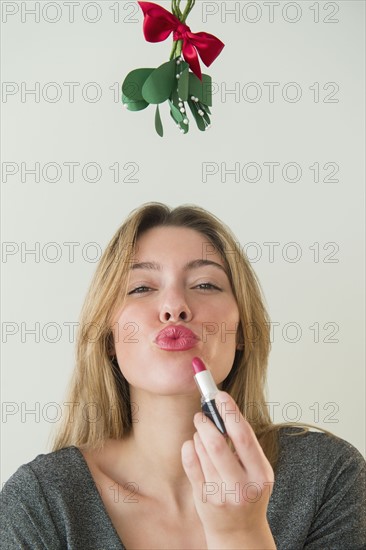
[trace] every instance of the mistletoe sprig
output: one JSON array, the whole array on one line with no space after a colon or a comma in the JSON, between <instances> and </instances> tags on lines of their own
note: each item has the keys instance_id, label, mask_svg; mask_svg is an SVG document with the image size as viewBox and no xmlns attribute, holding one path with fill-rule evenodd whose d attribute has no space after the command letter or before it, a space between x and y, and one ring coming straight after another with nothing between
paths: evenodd
<instances>
[{"instance_id":1,"label":"mistletoe sprig","mask_svg":"<svg viewBox=\"0 0 366 550\"><path fill-rule=\"evenodd\" d=\"M192 33L186 23L186 19L193 8L196 0L187 0L185 9L181 11L181 0L172 0L171 4L172 14L157 4L146 2L138 2L144 14L143 32L146 40L150 42L159 42L165 40L173 32L173 45L169 61L156 68L142 68L131 71L126 77L122 85L122 102L128 110L135 111L143 110L151 104L156 105L155 118L155 129L159 135L163 137L163 127L160 114L159 105L168 101L171 116L181 132L185 135L189 130L189 119L187 113L187 104L200 131L204 131L210 127L211 123L210 118L212 102L212 84L211 77L201 72L198 54L206 66L210 66L221 52L224 45L219 39L206 32Z\"/></svg>"}]
</instances>

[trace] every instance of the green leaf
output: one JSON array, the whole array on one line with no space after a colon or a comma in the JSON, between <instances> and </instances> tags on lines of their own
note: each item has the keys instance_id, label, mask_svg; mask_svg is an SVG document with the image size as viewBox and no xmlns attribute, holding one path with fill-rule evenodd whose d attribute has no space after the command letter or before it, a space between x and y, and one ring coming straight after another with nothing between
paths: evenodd
<instances>
[{"instance_id":1,"label":"green leaf","mask_svg":"<svg viewBox=\"0 0 366 550\"><path fill-rule=\"evenodd\" d=\"M211 124L210 118L207 112L205 110L204 113L203 117L207 124Z\"/></svg>"},{"instance_id":2,"label":"green leaf","mask_svg":"<svg viewBox=\"0 0 366 550\"><path fill-rule=\"evenodd\" d=\"M179 96L183 101L187 101L188 100L189 92L189 71L187 67L183 72L182 72L178 81L178 92Z\"/></svg>"},{"instance_id":3,"label":"green leaf","mask_svg":"<svg viewBox=\"0 0 366 550\"><path fill-rule=\"evenodd\" d=\"M170 114L174 122L179 128L184 130L184 134L188 133L189 129L189 124L184 124L183 122L177 123L177 122L174 117L171 111Z\"/></svg>"},{"instance_id":4,"label":"green leaf","mask_svg":"<svg viewBox=\"0 0 366 550\"><path fill-rule=\"evenodd\" d=\"M140 111L146 109L149 105L147 102L143 101L140 101L136 102L131 102L125 103L127 110L132 111Z\"/></svg>"},{"instance_id":5,"label":"green leaf","mask_svg":"<svg viewBox=\"0 0 366 550\"><path fill-rule=\"evenodd\" d=\"M173 101L168 100L170 106L172 117L173 115L174 120L178 123L182 122L185 117L184 116L180 111L172 102Z\"/></svg>"},{"instance_id":6,"label":"green leaf","mask_svg":"<svg viewBox=\"0 0 366 550\"><path fill-rule=\"evenodd\" d=\"M122 91L123 95L131 101L143 101L144 99L142 95L142 86L146 80L154 70L154 68L140 68L132 71L127 75L122 85Z\"/></svg>"},{"instance_id":7,"label":"green leaf","mask_svg":"<svg viewBox=\"0 0 366 550\"><path fill-rule=\"evenodd\" d=\"M184 134L188 133L189 129L189 125L188 124L186 125L182 123L180 124L180 128L184 130Z\"/></svg>"},{"instance_id":8,"label":"green leaf","mask_svg":"<svg viewBox=\"0 0 366 550\"><path fill-rule=\"evenodd\" d=\"M128 98L122 94L122 101L126 108L131 111L139 111L144 109L150 105L145 101L144 100L140 101L132 101Z\"/></svg>"},{"instance_id":9,"label":"green leaf","mask_svg":"<svg viewBox=\"0 0 366 550\"><path fill-rule=\"evenodd\" d=\"M143 99L149 103L154 104L164 103L170 96L174 87L177 86L176 72L176 63L174 59L161 65L150 74L143 85L142 92Z\"/></svg>"},{"instance_id":10,"label":"green leaf","mask_svg":"<svg viewBox=\"0 0 366 550\"><path fill-rule=\"evenodd\" d=\"M195 96L203 103L208 106L212 106L212 78L208 75L202 74L202 83L200 80L194 73L190 72L189 75L189 97Z\"/></svg>"},{"instance_id":11,"label":"green leaf","mask_svg":"<svg viewBox=\"0 0 366 550\"><path fill-rule=\"evenodd\" d=\"M174 105L178 108L179 100L178 91L177 89L173 89L170 99Z\"/></svg>"},{"instance_id":12,"label":"green leaf","mask_svg":"<svg viewBox=\"0 0 366 550\"><path fill-rule=\"evenodd\" d=\"M202 101L205 105L210 106L212 106L212 79L209 75L203 74L202 77L202 88L203 92L202 97Z\"/></svg>"},{"instance_id":13,"label":"green leaf","mask_svg":"<svg viewBox=\"0 0 366 550\"><path fill-rule=\"evenodd\" d=\"M188 102L189 106L197 124L197 126L201 131L205 131L205 127L206 127L204 119L200 114L199 116L196 105L192 100L188 100Z\"/></svg>"},{"instance_id":14,"label":"green leaf","mask_svg":"<svg viewBox=\"0 0 366 550\"><path fill-rule=\"evenodd\" d=\"M155 128L160 137L163 137L163 128L161 118L160 116L159 105L156 106L155 121Z\"/></svg>"}]
</instances>

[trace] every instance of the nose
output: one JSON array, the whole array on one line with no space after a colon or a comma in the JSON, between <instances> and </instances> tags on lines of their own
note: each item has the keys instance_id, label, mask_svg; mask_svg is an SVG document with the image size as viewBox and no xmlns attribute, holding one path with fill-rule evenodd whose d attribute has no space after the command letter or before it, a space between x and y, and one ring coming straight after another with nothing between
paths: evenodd
<instances>
[{"instance_id":1,"label":"nose","mask_svg":"<svg viewBox=\"0 0 366 550\"><path fill-rule=\"evenodd\" d=\"M190 321L192 317L191 311L182 293L175 292L165 296L162 304L159 317L161 322L176 322L180 320Z\"/></svg>"}]
</instances>

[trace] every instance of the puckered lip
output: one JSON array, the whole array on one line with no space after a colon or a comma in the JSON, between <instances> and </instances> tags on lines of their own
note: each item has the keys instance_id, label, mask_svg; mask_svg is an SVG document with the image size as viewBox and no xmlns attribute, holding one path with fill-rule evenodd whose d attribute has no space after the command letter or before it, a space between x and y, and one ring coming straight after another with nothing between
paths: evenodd
<instances>
[{"instance_id":1,"label":"puckered lip","mask_svg":"<svg viewBox=\"0 0 366 550\"><path fill-rule=\"evenodd\" d=\"M170 325L161 330L156 337L154 343L162 350L172 352L180 352L189 350L195 347L199 339L197 335L193 331L186 327L181 325Z\"/></svg>"},{"instance_id":2,"label":"puckered lip","mask_svg":"<svg viewBox=\"0 0 366 550\"><path fill-rule=\"evenodd\" d=\"M159 340L172 340L172 341L181 339L198 340L198 336L191 330L184 326L180 325L170 325L161 330L157 335L155 339L155 343L159 343Z\"/></svg>"}]
</instances>

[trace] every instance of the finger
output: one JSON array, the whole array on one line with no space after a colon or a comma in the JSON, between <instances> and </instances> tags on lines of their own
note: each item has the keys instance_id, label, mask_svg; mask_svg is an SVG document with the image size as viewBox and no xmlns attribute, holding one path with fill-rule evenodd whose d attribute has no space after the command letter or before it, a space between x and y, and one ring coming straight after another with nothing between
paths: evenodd
<instances>
[{"instance_id":1,"label":"finger","mask_svg":"<svg viewBox=\"0 0 366 550\"><path fill-rule=\"evenodd\" d=\"M221 479L226 482L234 484L243 480L244 478L244 471L237 459L228 446L225 438L217 429L211 421L203 420L202 414L196 413L194 417L194 423L206 452L208 457L217 471Z\"/></svg>"},{"instance_id":2,"label":"finger","mask_svg":"<svg viewBox=\"0 0 366 550\"><path fill-rule=\"evenodd\" d=\"M251 426L244 418L240 412L235 402L229 394L220 390L215 396L215 400L226 427L228 433L233 443L238 456L245 469L249 475L260 476L264 474L273 475L273 471Z\"/></svg>"},{"instance_id":3,"label":"finger","mask_svg":"<svg viewBox=\"0 0 366 550\"><path fill-rule=\"evenodd\" d=\"M205 479L205 482L216 483L216 484L221 483L222 479L217 471L208 455L199 435L197 431L194 435L194 446L200 462L202 471Z\"/></svg>"},{"instance_id":4,"label":"finger","mask_svg":"<svg viewBox=\"0 0 366 550\"><path fill-rule=\"evenodd\" d=\"M184 442L181 451L182 464L186 474L192 486L193 492L197 494L202 486L204 482L204 477L198 455L197 455L193 441L189 440Z\"/></svg>"}]
</instances>

